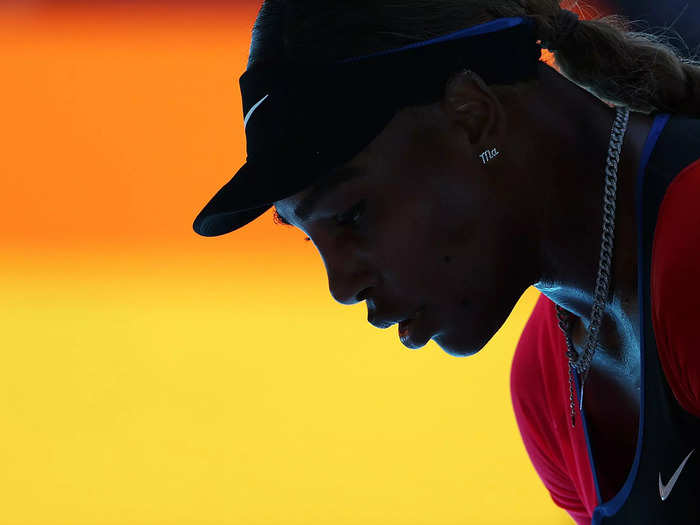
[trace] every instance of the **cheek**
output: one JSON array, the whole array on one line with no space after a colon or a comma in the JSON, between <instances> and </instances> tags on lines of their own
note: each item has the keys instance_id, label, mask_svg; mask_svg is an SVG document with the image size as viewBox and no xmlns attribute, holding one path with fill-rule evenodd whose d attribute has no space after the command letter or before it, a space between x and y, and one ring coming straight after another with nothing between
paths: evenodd
<instances>
[{"instance_id":1,"label":"cheek","mask_svg":"<svg viewBox=\"0 0 700 525\"><path fill-rule=\"evenodd\" d=\"M528 239L527 222L511 217L491 215L475 226L469 225L458 231L450 231L435 240L437 252L433 262L434 274L439 276L434 282L434 287L431 291L436 302L444 306L448 316L454 317L454 323L458 326L469 324L475 337L491 337L505 321L518 299L531 283L535 270L535 251Z\"/></svg>"},{"instance_id":2,"label":"cheek","mask_svg":"<svg viewBox=\"0 0 700 525\"><path fill-rule=\"evenodd\" d=\"M489 259L498 256L497 247L490 240L488 225L492 218L485 215L493 204L487 201L488 188L474 184L474 178L478 179L478 174L470 177L455 169L449 172L446 168L426 176L411 178L393 192L391 197L376 204L375 210L384 210L372 220L375 236L372 240L372 247L379 270L400 290L408 285L425 296L446 299L455 296L471 272L477 272L482 280L491 280Z\"/></svg>"},{"instance_id":3,"label":"cheek","mask_svg":"<svg viewBox=\"0 0 700 525\"><path fill-rule=\"evenodd\" d=\"M489 290L495 290L508 276L504 274L503 262L513 255L508 253L509 245L493 228L492 217L484 217L480 214L474 214L464 208L443 207L434 211L433 220L415 224L413 229L400 235L401 241L393 252L386 254L394 259L401 277L413 282L417 293L430 302L455 306L461 304L468 297L481 296L483 301L488 301Z\"/></svg>"},{"instance_id":4,"label":"cheek","mask_svg":"<svg viewBox=\"0 0 700 525\"><path fill-rule=\"evenodd\" d=\"M434 213L417 213L410 215L406 214L403 220L389 221L376 241L377 263L385 278L391 280L398 290L408 288L422 296L446 297L452 292L458 280L463 277L475 250L474 239L475 234L473 221L464 217L442 213L439 217Z\"/></svg>"}]
</instances>

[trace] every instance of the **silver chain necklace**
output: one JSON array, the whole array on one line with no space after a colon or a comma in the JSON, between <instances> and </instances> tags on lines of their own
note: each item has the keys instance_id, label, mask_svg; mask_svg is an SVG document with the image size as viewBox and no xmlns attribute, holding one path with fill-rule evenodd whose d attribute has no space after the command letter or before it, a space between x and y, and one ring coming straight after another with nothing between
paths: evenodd
<instances>
[{"instance_id":1,"label":"silver chain necklace","mask_svg":"<svg viewBox=\"0 0 700 525\"><path fill-rule=\"evenodd\" d=\"M578 371L580 381L579 410L582 411L583 397L583 388L589 372L592 359L598 345L599 337L599 331L608 296L614 235L618 162L629 119L629 107L617 107L617 114L611 135L605 172L605 183L603 212L603 229L599 263L590 323L588 328L584 352L578 358L571 339L571 329L572 317L570 313L556 305L558 323L565 336L567 345L567 356L569 363L570 414L573 428L575 426L575 409L573 394L573 370Z\"/></svg>"}]
</instances>

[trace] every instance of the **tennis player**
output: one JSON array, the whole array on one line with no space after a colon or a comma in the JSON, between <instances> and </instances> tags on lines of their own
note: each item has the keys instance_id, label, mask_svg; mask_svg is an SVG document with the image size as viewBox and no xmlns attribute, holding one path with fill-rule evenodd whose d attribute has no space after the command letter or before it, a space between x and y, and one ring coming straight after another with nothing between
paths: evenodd
<instances>
[{"instance_id":1,"label":"tennis player","mask_svg":"<svg viewBox=\"0 0 700 525\"><path fill-rule=\"evenodd\" d=\"M518 342L511 370L511 392L515 415L527 452L554 502L568 511L578 524L700 524L700 225L700 63L686 58L656 36L631 31L621 16L585 21L553 0L415 0L366 2L268 0L263 4L253 29L248 67L240 78L247 149L247 162L208 202L193 223L197 234L215 237L241 228L274 206L276 220L304 231L324 261L331 295L343 305L366 301L369 322L380 329L396 324L403 345L418 349L432 339L451 356L470 356L481 350L503 324L524 290L533 285L542 293ZM540 61L542 47L553 51L561 73Z\"/></svg>"}]
</instances>

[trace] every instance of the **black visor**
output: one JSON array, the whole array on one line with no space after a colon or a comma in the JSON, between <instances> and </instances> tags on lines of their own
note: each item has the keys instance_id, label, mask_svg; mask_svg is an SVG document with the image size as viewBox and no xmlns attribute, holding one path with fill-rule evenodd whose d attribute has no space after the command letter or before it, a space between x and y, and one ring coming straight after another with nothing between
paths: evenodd
<instances>
[{"instance_id":1,"label":"black visor","mask_svg":"<svg viewBox=\"0 0 700 525\"><path fill-rule=\"evenodd\" d=\"M536 43L534 22L528 17L497 19L477 26L399 48L331 63L274 63L247 70L240 78L248 159L231 180L220 189L196 217L193 226L195 232L204 236L217 236L234 231L260 216L276 202L308 188L335 168L351 160L375 138L402 107L432 104L443 96L445 85L452 74L466 68L476 72L489 84L510 84L536 78L541 49Z\"/></svg>"}]
</instances>

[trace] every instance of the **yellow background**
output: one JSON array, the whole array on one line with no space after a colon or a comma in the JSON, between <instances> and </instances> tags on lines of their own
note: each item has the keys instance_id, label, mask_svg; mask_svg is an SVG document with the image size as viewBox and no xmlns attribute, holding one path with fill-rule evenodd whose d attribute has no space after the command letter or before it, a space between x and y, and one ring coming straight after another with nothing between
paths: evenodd
<instances>
[{"instance_id":1,"label":"yellow background","mask_svg":"<svg viewBox=\"0 0 700 525\"><path fill-rule=\"evenodd\" d=\"M344 307L331 299L322 262L302 232L273 224L270 211L243 230L217 238L201 238L192 231L192 221L203 205L246 159L238 78L246 66L251 30L259 4L248 2L208 8L148 6L133 4L52 9L29 3L0 9L0 115L0 291L0 422L0 524L384 524L573 524L551 500L525 453L511 407L509 384L510 364L517 340L538 296L533 287L523 296L507 322L481 353L467 359L448 356L433 341L417 352L402 347L394 329L378 330L367 323L365 304Z\"/></svg>"}]
</instances>

